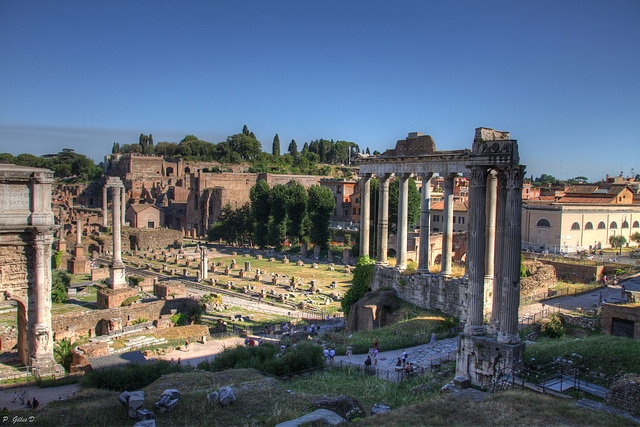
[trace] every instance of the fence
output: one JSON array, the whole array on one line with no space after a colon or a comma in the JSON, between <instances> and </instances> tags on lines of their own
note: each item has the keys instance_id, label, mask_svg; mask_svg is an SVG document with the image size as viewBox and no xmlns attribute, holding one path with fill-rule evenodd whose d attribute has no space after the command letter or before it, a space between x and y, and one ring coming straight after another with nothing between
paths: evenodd
<instances>
[{"instance_id":1,"label":"fence","mask_svg":"<svg viewBox=\"0 0 640 427\"><path fill-rule=\"evenodd\" d=\"M529 316L519 318L518 329L520 330L531 325L536 323L543 319L548 317L552 314L560 311L560 309L555 307L546 307L540 311Z\"/></svg>"},{"instance_id":2,"label":"fence","mask_svg":"<svg viewBox=\"0 0 640 427\"><path fill-rule=\"evenodd\" d=\"M611 384L617 380L619 376L612 376L577 365L572 360L563 360L544 365L538 365L525 363L511 372L502 372L496 376L496 380L489 386L489 391L494 392L502 391L512 386L526 387L544 393L549 393L558 396L579 398L581 393L599 397L604 399Z\"/></svg>"}]
</instances>

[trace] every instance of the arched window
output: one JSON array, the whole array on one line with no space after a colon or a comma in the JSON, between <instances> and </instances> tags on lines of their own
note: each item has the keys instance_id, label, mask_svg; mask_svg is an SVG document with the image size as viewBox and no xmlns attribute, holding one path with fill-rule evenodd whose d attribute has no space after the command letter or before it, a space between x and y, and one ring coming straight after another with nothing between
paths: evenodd
<instances>
[{"instance_id":1,"label":"arched window","mask_svg":"<svg viewBox=\"0 0 640 427\"><path fill-rule=\"evenodd\" d=\"M185 173L187 174L191 172L190 168L188 167L185 168Z\"/></svg>"},{"instance_id":2,"label":"arched window","mask_svg":"<svg viewBox=\"0 0 640 427\"><path fill-rule=\"evenodd\" d=\"M618 227L617 223L616 221L612 221L609 228L612 229L617 229Z\"/></svg>"},{"instance_id":3,"label":"arched window","mask_svg":"<svg viewBox=\"0 0 640 427\"><path fill-rule=\"evenodd\" d=\"M574 222L571 227L571 230L579 230L580 228L580 224L578 222Z\"/></svg>"},{"instance_id":4,"label":"arched window","mask_svg":"<svg viewBox=\"0 0 640 427\"><path fill-rule=\"evenodd\" d=\"M633 228L640 228L640 224L639 221L635 221L633 224Z\"/></svg>"},{"instance_id":5,"label":"arched window","mask_svg":"<svg viewBox=\"0 0 640 427\"><path fill-rule=\"evenodd\" d=\"M625 220L624 220L621 227L621 228L625 229L623 228L629 228L629 223Z\"/></svg>"},{"instance_id":6,"label":"arched window","mask_svg":"<svg viewBox=\"0 0 640 427\"><path fill-rule=\"evenodd\" d=\"M598 225L598 229L605 229L606 227L605 223L602 220Z\"/></svg>"},{"instance_id":7,"label":"arched window","mask_svg":"<svg viewBox=\"0 0 640 427\"><path fill-rule=\"evenodd\" d=\"M167 167L166 170L166 176L171 176L174 172L173 168L171 167Z\"/></svg>"},{"instance_id":8,"label":"arched window","mask_svg":"<svg viewBox=\"0 0 640 427\"><path fill-rule=\"evenodd\" d=\"M549 221L545 218L541 218L537 223L536 225L539 227L551 227L551 225Z\"/></svg>"},{"instance_id":9,"label":"arched window","mask_svg":"<svg viewBox=\"0 0 640 427\"><path fill-rule=\"evenodd\" d=\"M591 222L587 222L585 225L584 229L587 230L592 230L594 228L592 223Z\"/></svg>"}]
</instances>

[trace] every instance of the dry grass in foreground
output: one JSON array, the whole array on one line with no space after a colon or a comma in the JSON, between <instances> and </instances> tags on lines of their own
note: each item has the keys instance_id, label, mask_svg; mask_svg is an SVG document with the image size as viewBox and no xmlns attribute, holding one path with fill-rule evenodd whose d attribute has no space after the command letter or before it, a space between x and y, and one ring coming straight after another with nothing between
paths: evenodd
<instances>
[{"instance_id":1,"label":"dry grass in foreground","mask_svg":"<svg viewBox=\"0 0 640 427\"><path fill-rule=\"evenodd\" d=\"M605 413L577 407L573 399L564 400L526 390L517 389L494 395L483 401L471 401L458 399L450 395L440 396L416 405L404 407L390 413L364 419L354 424L360 426L502 426L546 426L628 426L632 422L624 418Z\"/></svg>"}]
</instances>

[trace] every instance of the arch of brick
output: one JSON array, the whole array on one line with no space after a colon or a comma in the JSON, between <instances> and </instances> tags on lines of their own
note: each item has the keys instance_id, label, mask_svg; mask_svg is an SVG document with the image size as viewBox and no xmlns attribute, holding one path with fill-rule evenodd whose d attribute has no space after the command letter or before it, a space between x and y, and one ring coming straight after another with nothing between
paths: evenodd
<instances>
[{"instance_id":1,"label":"arch of brick","mask_svg":"<svg viewBox=\"0 0 640 427\"><path fill-rule=\"evenodd\" d=\"M64 368L55 362L53 355L53 335L51 327L51 261L53 236L57 227L54 223L54 215L51 209L51 185L53 181L53 172L48 170L11 165L0 165L0 297L4 300L15 300L18 304L18 353L23 363L30 368L34 374L39 375L64 373Z\"/></svg>"},{"instance_id":2,"label":"arch of brick","mask_svg":"<svg viewBox=\"0 0 640 427\"><path fill-rule=\"evenodd\" d=\"M427 135L413 133L380 156L359 158L361 185L361 218L360 255L369 255L370 213L370 181L374 175L380 180L377 232L378 246L376 276L387 282L407 267L408 203L408 179L413 175L421 176L422 184L418 271L411 280L412 291L403 290L412 300L430 308L436 308L460 317L466 324L459 338L456 374L467 376L474 385L487 385L502 371L508 371L521 360L524 349L517 332L520 283L519 273L521 245L521 195L525 167L520 165L517 141L510 139L510 134L487 128L476 128L472 149L437 151L433 139ZM453 250L453 179L460 174L469 179L469 209L466 263L466 275L461 279L450 279ZM431 228L430 223L430 179L436 174L444 178L444 211L445 225L442 237L442 260L440 273L436 275L429 273ZM389 181L393 175L399 182L396 265L392 270L387 264L388 232ZM489 324L484 324L485 307L490 307L491 317Z\"/></svg>"}]
</instances>

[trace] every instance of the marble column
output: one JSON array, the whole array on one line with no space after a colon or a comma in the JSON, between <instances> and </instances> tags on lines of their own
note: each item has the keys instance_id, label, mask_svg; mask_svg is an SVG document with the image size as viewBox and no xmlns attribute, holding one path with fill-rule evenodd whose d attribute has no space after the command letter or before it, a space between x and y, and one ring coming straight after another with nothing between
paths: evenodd
<instances>
[{"instance_id":1,"label":"marble column","mask_svg":"<svg viewBox=\"0 0 640 427\"><path fill-rule=\"evenodd\" d=\"M121 188L121 223L123 226L126 222L126 188L122 187L124 188Z\"/></svg>"},{"instance_id":2,"label":"marble column","mask_svg":"<svg viewBox=\"0 0 640 427\"><path fill-rule=\"evenodd\" d=\"M441 265L441 270L440 274L446 277L450 277L452 274L452 250L453 226L454 200L453 191L455 174L449 174L444 179L444 205L443 214L444 226L442 246Z\"/></svg>"},{"instance_id":3,"label":"marble column","mask_svg":"<svg viewBox=\"0 0 640 427\"><path fill-rule=\"evenodd\" d=\"M397 235L396 267L401 270L406 269L407 263L407 244L408 222L408 180L411 174L398 174L397 177L399 181L398 210Z\"/></svg>"},{"instance_id":4,"label":"marble column","mask_svg":"<svg viewBox=\"0 0 640 427\"><path fill-rule=\"evenodd\" d=\"M421 175L422 182L421 203L420 241L419 252L419 259L418 272L429 273L429 267L431 254L430 247L430 239L431 229L430 224L431 214L430 210L431 202L431 178L434 173L426 173Z\"/></svg>"},{"instance_id":5,"label":"marble column","mask_svg":"<svg viewBox=\"0 0 640 427\"><path fill-rule=\"evenodd\" d=\"M485 263L485 269L484 284L486 289L492 289L494 277L495 249L496 210L497 184L497 178L495 172L490 172L487 178L486 197L486 221L485 238L486 242Z\"/></svg>"},{"instance_id":6,"label":"marble column","mask_svg":"<svg viewBox=\"0 0 640 427\"><path fill-rule=\"evenodd\" d=\"M82 246L82 231L83 233L82 226L82 221L81 219L77 219L76 222L76 246Z\"/></svg>"},{"instance_id":7,"label":"marble column","mask_svg":"<svg viewBox=\"0 0 640 427\"><path fill-rule=\"evenodd\" d=\"M367 174L362 177L361 182L361 203L360 218L361 222L360 229L360 256L369 256L370 236L370 191L371 175Z\"/></svg>"},{"instance_id":8,"label":"marble column","mask_svg":"<svg viewBox=\"0 0 640 427\"><path fill-rule=\"evenodd\" d=\"M56 364L53 355L53 335L51 329L51 310L52 306L51 295L51 245L53 241L52 235L48 233L37 233L34 240L34 262L35 282L29 287L29 314L34 316L29 319L28 326L30 330L29 339L29 360L31 367L37 371L50 372L55 369Z\"/></svg>"},{"instance_id":9,"label":"marble column","mask_svg":"<svg viewBox=\"0 0 640 427\"><path fill-rule=\"evenodd\" d=\"M112 262L110 265L110 284L113 289L122 288L126 286L125 267L122 261L121 252L121 205L120 207L122 186L116 184L112 186L113 212L113 257Z\"/></svg>"},{"instance_id":10,"label":"marble column","mask_svg":"<svg viewBox=\"0 0 640 427\"><path fill-rule=\"evenodd\" d=\"M469 294L468 299L468 317L464 332L469 335L483 335L485 331L483 323L484 293L485 243L486 209L486 186L487 168L473 165L470 169L469 192L469 222L467 246L467 267Z\"/></svg>"},{"instance_id":11,"label":"marble column","mask_svg":"<svg viewBox=\"0 0 640 427\"><path fill-rule=\"evenodd\" d=\"M496 217L495 240L495 258L493 289L493 295L491 317L490 323L493 331L499 331L503 299L504 275L502 271L503 263L504 236L505 224L505 211L507 191L505 174L503 170L498 170L496 176L497 180L496 201Z\"/></svg>"},{"instance_id":12,"label":"marble column","mask_svg":"<svg viewBox=\"0 0 640 427\"><path fill-rule=\"evenodd\" d=\"M102 224L105 229L108 225L107 215L108 205L108 194L107 187L106 184L103 188L103 192L102 213L103 217L102 220Z\"/></svg>"},{"instance_id":13,"label":"marble column","mask_svg":"<svg viewBox=\"0 0 640 427\"><path fill-rule=\"evenodd\" d=\"M201 261L200 268L201 276L202 280L207 280L208 276L208 252L207 248L201 248Z\"/></svg>"},{"instance_id":14,"label":"marble column","mask_svg":"<svg viewBox=\"0 0 640 427\"><path fill-rule=\"evenodd\" d=\"M520 294L521 235L522 195L522 189L525 166L512 166L505 171L507 186L507 191L505 213L506 225L504 233L504 251L502 256L504 280L502 314L500 321L500 330L497 338L499 342L514 344L520 342L518 331L518 314Z\"/></svg>"},{"instance_id":15,"label":"marble column","mask_svg":"<svg viewBox=\"0 0 640 427\"><path fill-rule=\"evenodd\" d=\"M390 173L379 177L380 186L379 191L379 208L378 231L378 254L377 261L383 264L387 264L388 240L388 219L389 197L389 185Z\"/></svg>"}]
</instances>

